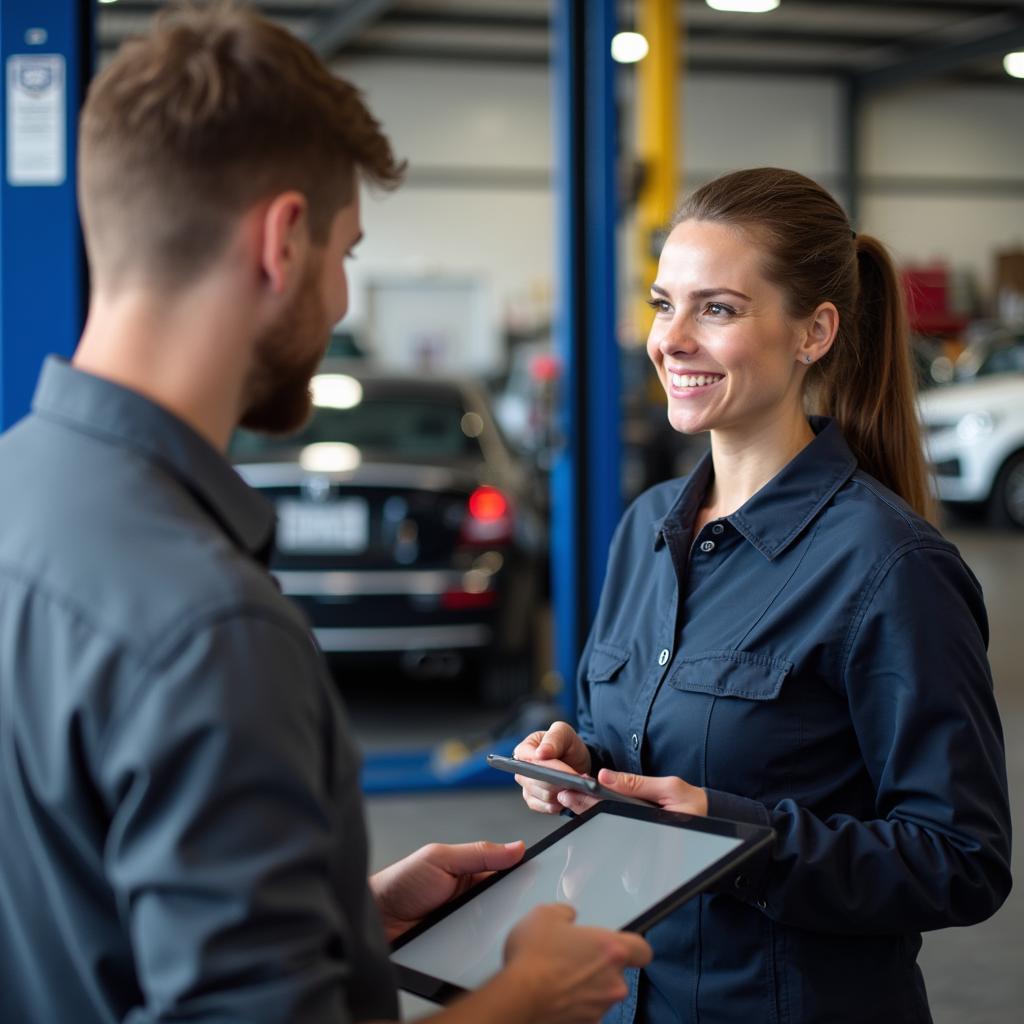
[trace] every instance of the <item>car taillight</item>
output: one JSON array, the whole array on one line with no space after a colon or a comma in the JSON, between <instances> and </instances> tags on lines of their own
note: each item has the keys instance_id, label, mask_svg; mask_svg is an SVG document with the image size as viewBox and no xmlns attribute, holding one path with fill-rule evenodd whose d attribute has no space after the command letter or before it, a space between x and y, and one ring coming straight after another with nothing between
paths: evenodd
<instances>
[{"instance_id":1,"label":"car taillight","mask_svg":"<svg viewBox=\"0 0 1024 1024\"><path fill-rule=\"evenodd\" d=\"M470 496L467 503L467 510L462 526L462 540L467 543L476 544L490 544L508 541L512 535L513 520L511 506L505 495L496 488L484 485L476 489Z\"/></svg>"},{"instance_id":2,"label":"car taillight","mask_svg":"<svg viewBox=\"0 0 1024 1024\"><path fill-rule=\"evenodd\" d=\"M441 607L447 610L475 610L493 607L497 601L497 592L493 590L488 590L480 592L471 592L452 588L443 593L441 597Z\"/></svg>"}]
</instances>

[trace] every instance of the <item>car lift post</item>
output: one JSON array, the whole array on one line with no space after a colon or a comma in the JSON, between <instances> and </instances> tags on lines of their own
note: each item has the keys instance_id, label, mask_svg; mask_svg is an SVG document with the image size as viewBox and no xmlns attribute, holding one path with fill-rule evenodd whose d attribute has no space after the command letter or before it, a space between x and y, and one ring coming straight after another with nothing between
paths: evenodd
<instances>
[{"instance_id":1,"label":"car lift post","mask_svg":"<svg viewBox=\"0 0 1024 1024\"><path fill-rule=\"evenodd\" d=\"M435 748L391 754L368 754L364 762L363 791L372 793L510 784L511 776L486 767L485 756L489 751L508 755L526 732L560 718L575 721L575 668L599 599L609 545L621 510L619 355L617 336L615 236L618 210L615 68L609 50L616 23L614 0L555 0L553 5L552 80L558 275L555 346L561 366L556 433L560 440L551 473L551 565L556 673L559 685L555 703L530 703L493 732L482 749L452 741Z\"/></svg>"},{"instance_id":2,"label":"car lift post","mask_svg":"<svg viewBox=\"0 0 1024 1024\"><path fill-rule=\"evenodd\" d=\"M0 429L5 429L28 412L41 364L48 352L69 356L77 343L86 309L85 264L76 208L75 173L77 115L93 68L93 0L4 0L0 9L0 51L3 68L3 97L0 106L0 133L3 137L2 176L0 183Z\"/></svg>"},{"instance_id":3,"label":"car lift post","mask_svg":"<svg viewBox=\"0 0 1024 1024\"><path fill-rule=\"evenodd\" d=\"M577 663L598 603L609 546L621 512L620 396L617 327L616 227L618 218L617 141L614 63L610 51L616 23L615 0L560 0L555 5L553 78L555 149L555 183L558 226L559 307L556 311L556 348L563 368L558 428L563 443L553 465L551 503L551 556L556 668L562 684L558 697L564 719L575 721Z\"/></svg>"}]
</instances>

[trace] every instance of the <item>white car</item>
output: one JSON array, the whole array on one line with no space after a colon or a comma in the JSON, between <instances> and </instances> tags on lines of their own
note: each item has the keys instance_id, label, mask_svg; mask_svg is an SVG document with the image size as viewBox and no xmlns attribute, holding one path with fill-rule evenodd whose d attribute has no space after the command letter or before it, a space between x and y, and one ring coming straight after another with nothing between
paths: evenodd
<instances>
[{"instance_id":1,"label":"white car","mask_svg":"<svg viewBox=\"0 0 1024 1024\"><path fill-rule=\"evenodd\" d=\"M998 523L1024 529L1024 373L1010 373L990 376L925 392L919 396L920 415L926 438L927 453L933 467L936 493L941 501L951 503L987 504L992 520Z\"/></svg>"}]
</instances>

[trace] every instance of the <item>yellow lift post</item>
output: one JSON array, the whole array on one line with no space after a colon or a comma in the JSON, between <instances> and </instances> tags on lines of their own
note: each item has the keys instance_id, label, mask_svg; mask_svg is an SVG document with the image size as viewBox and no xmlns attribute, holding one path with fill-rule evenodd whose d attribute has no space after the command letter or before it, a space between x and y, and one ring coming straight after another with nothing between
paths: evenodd
<instances>
[{"instance_id":1,"label":"yellow lift post","mask_svg":"<svg viewBox=\"0 0 1024 1024\"><path fill-rule=\"evenodd\" d=\"M650 284L655 280L658 257L664 237L664 230L677 205L678 167L677 163L678 99L680 92L684 25L679 0L636 0L636 29L647 38L650 51L637 67L637 149L642 171L636 212L637 262L634 284L638 313L636 322L643 335L650 320L650 311L644 303Z\"/></svg>"}]
</instances>

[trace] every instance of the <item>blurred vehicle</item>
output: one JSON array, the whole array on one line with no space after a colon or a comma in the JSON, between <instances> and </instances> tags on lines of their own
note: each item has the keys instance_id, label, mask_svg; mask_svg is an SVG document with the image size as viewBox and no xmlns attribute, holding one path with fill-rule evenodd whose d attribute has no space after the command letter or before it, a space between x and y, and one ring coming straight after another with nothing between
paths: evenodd
<instances>
[{"instance_id":1,"label":"blurred vehicle","mask_svg":"<svg viewBox=\"0 0 1024 1024\"><path fill-rule=\"evenodd\" d=\"M969 344L958 357L953 368L955 379L961 380L1006 373L1024 373L1024 329L1014 329L1000 327Z\"/></svg>"},{"instance_id":2,"label":"blurred vehicle","mask_svg":"<svg viewBox=\"0 0 1024 1024\"><path fill-rule=\"evenodd\" d=\"M494 413L504 434L518 450L534 459L542 469L550 468L550 451L552 427L554 391L561 370L549 338L542 338L516 344L510 349L508 370L503 383L494 393Z\"/></svg>"},{"instance_id":3,"label":"blurred vehicle","mask_svg":"<svg viewBox=\"0 0 1024 1024\"><path fill-rule=\"evenodd\" d=\"M919 396L920 417L925 431L927 452L934 471L936 492L941 501L953 504L986 505L993 523L1024 529L1024 374L1002 374L989 376L928 391Z\"/></svg>"},{"instance_id":4,"label":"blurred vehicle","mask_svg":"<svg viewBox=\"0 0 1024 1024\"><path fill-rule=\"evenodd\" d=\"M278 515L276 548L271 567L284 592L305 609L320 645L333 661L394 663L418 678L440 680L478 672L482 697L489 703L507 702L530 691L532 680L534 622L546 563L545 530L528 472L510 451L495 422L484 391L472 383L376 373L366 363L326 360L312 383L314 414L303 432L285 439L238 431L230 453L242 478L276 502Z\"/></svg>"}]
</instances>

